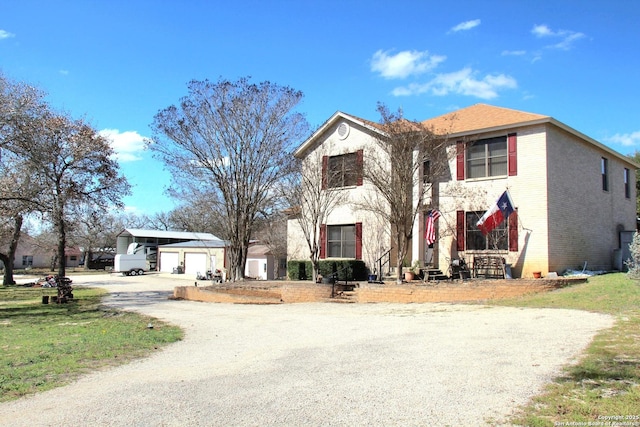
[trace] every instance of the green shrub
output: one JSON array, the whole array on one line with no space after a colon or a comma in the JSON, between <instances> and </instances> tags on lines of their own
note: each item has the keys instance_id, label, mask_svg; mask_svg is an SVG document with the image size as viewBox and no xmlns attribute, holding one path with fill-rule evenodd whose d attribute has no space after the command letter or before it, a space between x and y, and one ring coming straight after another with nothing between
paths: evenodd
<instances>
[{"instance_id":1,"label":"green shrub","mask_svg":"<svg viewBox=\"0 0 640 427\"><path fill-rule=\"evenodd\" d=\"M310 280L312 277L312 266L311 261L299 260L292 260L287 262L287 271L289 280Z\"/></svg>"},{"instance_id":2,"label":"green shrub","mask_svg":"<svg viewBox=\"0 0 640 427\"><path fill-rule=\"evenodd\" d=\"M636 232L633 237L633 239L629 246L631 258L625 261L625 263L628 268L628 277L636 280L640 279L640 235Z\"/></svg>"},{"instance_id":3,"label":"green shrub","mask_svg":"<svg viewBox=\"0 0 640 427\"><path fill-rule=\"evenodd\" d=\"M319 274L323 277L329 277L333 272L337 272L338 276L338 280L361 281L366 280L368 272L365 263L360 260L319 260ZM287 267L288 276L290 280L312 280L312 266L311 261L303 260L293 260L288 262Z\"/></svg>"},{"instance_id":4,"label":"green shrub","mask_svg":"<svg viewBox=\"0 0 640 427\"><path fill-rule=\"evenodd\" d=\"M365 263L361 260L321 260L319 263L319 272L323 277L327 277L337 271L338 280L363 281L367 279L367 269Z\"/></svg>"}]
</instances>

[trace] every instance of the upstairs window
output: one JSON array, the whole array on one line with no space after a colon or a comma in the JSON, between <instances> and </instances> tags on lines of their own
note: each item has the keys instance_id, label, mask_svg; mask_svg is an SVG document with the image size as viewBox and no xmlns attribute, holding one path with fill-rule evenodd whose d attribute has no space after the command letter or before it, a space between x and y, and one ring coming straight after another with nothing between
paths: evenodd
<instances>
[{"instance_id":1,"label":"upstairs window","mask_svg":"<svg viewBox=\"0 0 640 427\"><path fill-rule=\"evenodd\" d=\"M430 169L431 171L430 164L430 160L425 160L423 163L423 169L422 167L423 177L423 183L427 184L431 182Z\"/></svg>"},{"instance_id":2,"label":"upstairs window","mask_svg":"<svg viewBox=\"0 0 640 427\"><path fill-rule=\"evenodd\" d=\"M363 150L358 151L335 156L323 156L323 188L339 188L357 186L363 185Z\"/></svg>"},{"instance_id":3,"label":"upstairs window","mask_svg":"<svg viewBox=\"0 0 640 427\"><path fill-rule=\"evenodd\" d=\"M356 186L357 182L356 153L350 153L342 155L329 157L328 170L328 184L329 188L336 188L341 187Z\"/></svg>"},{"instance_id":4,"label":"upstairs window","mask_svg":"<svg viewBox=\"0 0 640 427\"><path fill-rule=\"evenodd\" d=\"M512 133L505 136L496 137L492 138L480 139L469 145L463 141L457 141L456 146L456 180L474 179L492 177L498 177L517 176L518 172L517 149L518 141L516 133Z\"/></svg>"},{"instance_id":5,"label":"upstairs window","mask_svg":"<svg viewBox=\"0 0 640 427\"><path fill-rule=\"evenodd\" d=\"M466 161L466 177L469 179L500 176L506 176L508 172L508 162L507 139L506 135L499 137L480 140L468 147Z\"/></svg>"},{"instance_id":6,"label":"upstairs window","mask_svg":"<svg viewBox=\"0 0 640 427\"><path fill-rule=\"evenodd\" d=\"M624 188L625 198L629 199L630 197L630 171L627 167L624 170Z\"/></svg>"},{"instance_id":7,"label":"upstairs window","mask_svg":"<svg viewBox=\"0 0 640 427\"><path fill-rule=\"evenodd\" d=\"M608 159L604 158L601 158L601 165L602 183L602 187L603 191L609 191L609 174Z\"/></svg>"}]
</instances>

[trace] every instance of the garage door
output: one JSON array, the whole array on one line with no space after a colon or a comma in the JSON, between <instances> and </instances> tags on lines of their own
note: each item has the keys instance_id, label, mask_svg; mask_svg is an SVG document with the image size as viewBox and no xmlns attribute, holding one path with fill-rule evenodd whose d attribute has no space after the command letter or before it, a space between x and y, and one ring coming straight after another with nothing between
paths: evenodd
<instances>
[{"instance_id":1,"label":"garage door","mask_svg":"<svg viewBox=\"0 0 640 427\"><path fill-rule=\"evenodd\" d=\"M207 253L185 253L185 274L195 275L200 272L201 276L205 274L207 270L206 265Z\"/></svg>"},{"instance_id":2,"label":"garage door","mask_svg":"<svg viewBox=\"0 0 640 427\"><path fill-rule=\"evenodd\" d=\"M163 272L172 273L174 268L178 267L179 263L179 254L170 252L160 252L160 271Z\"/></svg>"}]
</instances>

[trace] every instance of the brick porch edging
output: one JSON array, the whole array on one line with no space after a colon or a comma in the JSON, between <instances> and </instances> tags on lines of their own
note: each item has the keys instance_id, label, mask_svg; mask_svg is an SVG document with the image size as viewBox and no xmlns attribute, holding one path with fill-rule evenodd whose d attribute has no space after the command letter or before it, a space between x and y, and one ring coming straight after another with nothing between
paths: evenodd
<instances>
[{"instance_id":1,"label":"brick porch edging","mask_svg":"<svg viewBox=\"0 0 640 427\"><path fill-rule=\"evenodd\" d=\"M350 301L360 303L388 302L399 303L458 302L484 301L516 297L523 295L551 291L574 284L586 282L587 278L559 278L553 279L470 280L460 281L443 281L426 283L414 282L399 285L395 283L374 284L361 281L350 296ZM209 286L179 286L174 289L174 298L197 301L225 303L265 304L287 303L326 302L331 300L332 285L316 284L309 282L273 282L247 282L240 284L228 284Z\"/></svg>"}]
</instances>

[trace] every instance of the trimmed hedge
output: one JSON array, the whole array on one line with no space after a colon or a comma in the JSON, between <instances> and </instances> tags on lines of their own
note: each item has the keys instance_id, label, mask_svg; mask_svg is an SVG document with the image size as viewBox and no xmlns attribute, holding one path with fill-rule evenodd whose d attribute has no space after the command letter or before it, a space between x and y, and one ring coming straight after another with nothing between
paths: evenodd
<instances>
[{"instance_id":1,"label":"trimmed hedge","mask_svg":"<svg viewBox=\"0 0 640 427\"><path fill-rule=\"evenodd\" d=\"M289 280L312 280L312 266L311 261L292 260L287 262L287 271Z\"/></svg>"},{"instance_id":2,"label":"trimmed hedge","mask_svg":"<svg viewBox=\"0 0 640 427\"><path fill-rule=\"evenodd\" d=\"M337 280L362 281L367 280L368 271L365 264L362 260L321 260L319 263L319 274L323 277L329 277L333 272L337 272ZM310 261L293 260L288 262L287 269L288 275L290 280L310 280L312 273L312 266Z\"/></svg>"}]
</instances>

